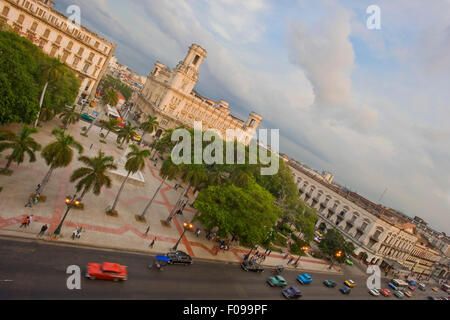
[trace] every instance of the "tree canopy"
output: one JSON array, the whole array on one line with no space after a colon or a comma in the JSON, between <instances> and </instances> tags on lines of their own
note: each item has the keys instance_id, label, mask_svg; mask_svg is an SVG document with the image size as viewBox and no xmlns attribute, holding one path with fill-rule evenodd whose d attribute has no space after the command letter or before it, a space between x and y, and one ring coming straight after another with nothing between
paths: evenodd
<instances>
[{"instance_id":1,"label":"tree canopy","mask_svg":"<svg viewBox=\"0 0 450 320\"><path fill-rule=\"evenodd\" d=\"M319 246L322 252L329 257L337 261L343 263L346 259L346 255L351 255L355 249L353 243L346 241L341 233L335 228L329 229L320 243ZM337 254L340 250L343 253L337 257Z\"/></svg>"},{"instance_id":2,"label":"tree canopy","mask_svg":"<svg viewBox=\"0 0 450 320\"><path fill-rule=\"evenodd\" d=\"M43 88L47 80L43 71L49 65L56 63L60 65L62 72L60 80L49 85L43 103L43 108L47 108L52 110L54 115L62 111L65 105L72 105L77 95L80 84L80 80L76 77L75 73L66 66L55 59L51 59L29 40L9 31L0 31L0 125L3 125L15 122L23 122L29 124L33 123L37 116L39 109L39 99Z\"/></svg>"},{"instance_id":3,"label":"tree canopy","mask_svg":"<svg viewBox=\"0 0 450 320\"><path fill-rule=\"evenodd\" d=\"M116 79L108 75L108 76L102 79L100 83L100 86L102 90L106 90L106 89L111 87L121 92L125 99L128 100L130 99L132 95L132 91L129 86L118 79Z\"/></svg>"}]
</instances>

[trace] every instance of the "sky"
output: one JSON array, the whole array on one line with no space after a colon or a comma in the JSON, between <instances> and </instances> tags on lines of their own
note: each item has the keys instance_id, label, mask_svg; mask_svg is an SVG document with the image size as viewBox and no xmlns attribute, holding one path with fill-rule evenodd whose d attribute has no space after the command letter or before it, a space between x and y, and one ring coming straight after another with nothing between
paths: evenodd
<instances>
[{"instance_id":1,"label":"sky","mask_svg":"<svg viewBox=\"0 0 450 320\"><path fill-rule=\"evenodd\" d=\"M141 75L148 75L157 60L173 69L185 56L190 45L195 42L207 50L207 58L200 67L200 78L196 88L201 94L217 101L223 99L229 102L233 114L245 120L252 110L264 116L261 128L280 129L280 151L313 168L332 172L339 183L377 203L385 190L381 203L412 216L421 216L436 230L450 233L450 0L433 0L432 4L421 0L357 0L244 0L55 0L55 8L64 13L69 5L78 5L81 10L81 24L117 43L116 56L121 64L125 64ZM366 11L371 4L380 7L380 29L368 29L366 23L370 15Z\"/></svg>"}]
</instances>

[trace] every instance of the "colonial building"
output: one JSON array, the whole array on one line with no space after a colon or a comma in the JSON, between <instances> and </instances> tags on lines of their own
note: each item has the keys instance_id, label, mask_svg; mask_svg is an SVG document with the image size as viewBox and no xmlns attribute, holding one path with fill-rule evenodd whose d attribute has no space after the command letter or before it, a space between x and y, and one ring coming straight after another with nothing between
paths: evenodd
<instances>
[{"instance_id":1,"label":"colonial building","mask_svg":"<svg viewBox=\"0 0 450 320\"><path fill-rule=\"evenodd\" d=\"M420 238L413 248L413 249L408 256L404 262L404 265L410 270L416 274L419 274L423 276L430 276L434 268L433 267L440 259L439 252L430 248L430 244L425 238Z\"/></svg>"},{"instance_id":2,"label":"colonial building","mask_svg":"<svg viewBox=\"0 0 450 320\"><path fill-rule=\"evenodd\" d=\"M85 98L92 99L95 95L98 84L106 69L109 60L113 55L116 45L106 40L84 27L77 27L69 21L67 17L54 9L52 0L0 0L0 22L8 25L17 33L27 38L38 46L51 57L57 57L77 74L81 81L79 98Z\"/></svg>"},{"instance_id":3,"label":"colonial building","mask_svg":"<svg viewBox=\"0 0 450 320\"><path fill-rule=\"evenodd\" d=\"M136 99L135 104L141 112L157 117L161 128L164 129L175 128L183 125L192 129L195 121L201 122L203 130L215 129L220 132L225 141L227 137L225 133L227 129L240 129L243 133L236 139L247 145L255 133L263 118L256 113L251 112L246 122L231 115L228 102L221 100L217 102L200 95L194 88L199 78L199 67L206 57L207 52L197 44L192 44L184 60L179 62L173 72L165 65L159 62L155 63L153 71L149 75L142 90ZM157 136L161 135L162 129L157 131Z\"/></svg>"},{"instance_id":4,"label":"colonial building","mask_svg":"<svg viewBox=\"0 0 450 320\"><path fill-rule=\"evenodd\" d=\"M310 207L317 209L318 217L316 228L322 231L332 228L337 227L346 239L354 244L356 248L354 253L362 262L380 265L387 272L393 267L407 270L402 264L412 251L418 239L414 233L414 225L400 219L388 211L353 192L347 191L330 183L305 169L296 162L291 160L289 164L292 171L294 180L298 186L300 198L306 202Z\"/></svg>"}]
</instances>

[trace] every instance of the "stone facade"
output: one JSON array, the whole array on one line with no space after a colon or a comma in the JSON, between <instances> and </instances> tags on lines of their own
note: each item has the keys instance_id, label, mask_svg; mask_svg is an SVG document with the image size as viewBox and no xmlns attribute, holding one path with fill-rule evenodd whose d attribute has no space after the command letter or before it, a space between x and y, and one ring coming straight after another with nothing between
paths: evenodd
<instances>
[{"instance_id":1,"label":"stone facade","mask_svg":"<svg viewBox=\"0 0 450 320\"><path fill-rule=\"evenodd\" d=\"M440 259L438 251L431 249L427 243L427 240L421 239L416 243L413 249L405 260L404 264L408 269L417 274L420 274L424 276L430 276L433 270L433 267Z\"/></svg>"},{"instance_id":2,"label":"stone facade","mask_svg":"<svg viewBox=\"0 0 450 320\"><path fill-rule=\"evenodd\" d=\"M214 129L220 132L224 140L228 140L225 133L227 129L240 129L243 133L236 140L248 145L262 120L261 116L253 112L249 116L246 122L231 115L226 101L222 100L216 102L200 95L194 89L199 77L199 67L206 57L207 52L197 44L192 44L184 60L179 62L173 72L165 65L159 62L155 63L153 71L149 75L142 90L134 102L137 107L141 112L157 117L160 127L157 135L161 134L162 129L176 128L183 125L192 129L195 121L201 122L203 130Z\"/></svg>"},{"instance_id":3,"label":"stone facade","mask_svg":"<svg viewBox=\"0 0 450 320\"><path fill-rule=\"evenodd\" d=\"M96 34L83 27L76 28L69 23L67 17L52 8L53 4L51 0L0 0L0 22L7 24L17 33L27 38L38 46L51 57L57 57L77 74L81 81L79 97L91 99L95 96L96 90L110 59L113 55L116 45L102 38Z\"/></svg>"}]
</instances>

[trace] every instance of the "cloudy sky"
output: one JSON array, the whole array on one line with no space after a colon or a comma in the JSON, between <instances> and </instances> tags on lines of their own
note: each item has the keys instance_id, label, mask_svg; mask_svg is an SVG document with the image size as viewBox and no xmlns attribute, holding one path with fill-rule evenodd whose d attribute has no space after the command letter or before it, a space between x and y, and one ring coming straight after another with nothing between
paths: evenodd
<instances>
[{"instance_id":1,"label":"cloudy sky","mask_svg":"<svg viewBox=\"0 0 450 320\"><path fill-rule=\"evenodd\" d=\"M117 43L116 55L119 61L140 74L148 75L157 59L172 68L185 56L190 43L196 43L208 50L207 60L201 65L198 91L209 98L228 100L234 114L245 119L251 110L264 116L263 128L280 128L280 151L316 169L332 171L338 182L376 202L387 187L382 203L413 216L420 215L439 231L450 232L450 0L433 0L432 4L421 0L360 0L356 1L312 0L127 0L55 0L57 9L64 13L69 4L77 4L81 9L82 24ZM366 27L367 7L374 4L381 8L381 30L370 30Z\"/></svg>"}]
</instances>

